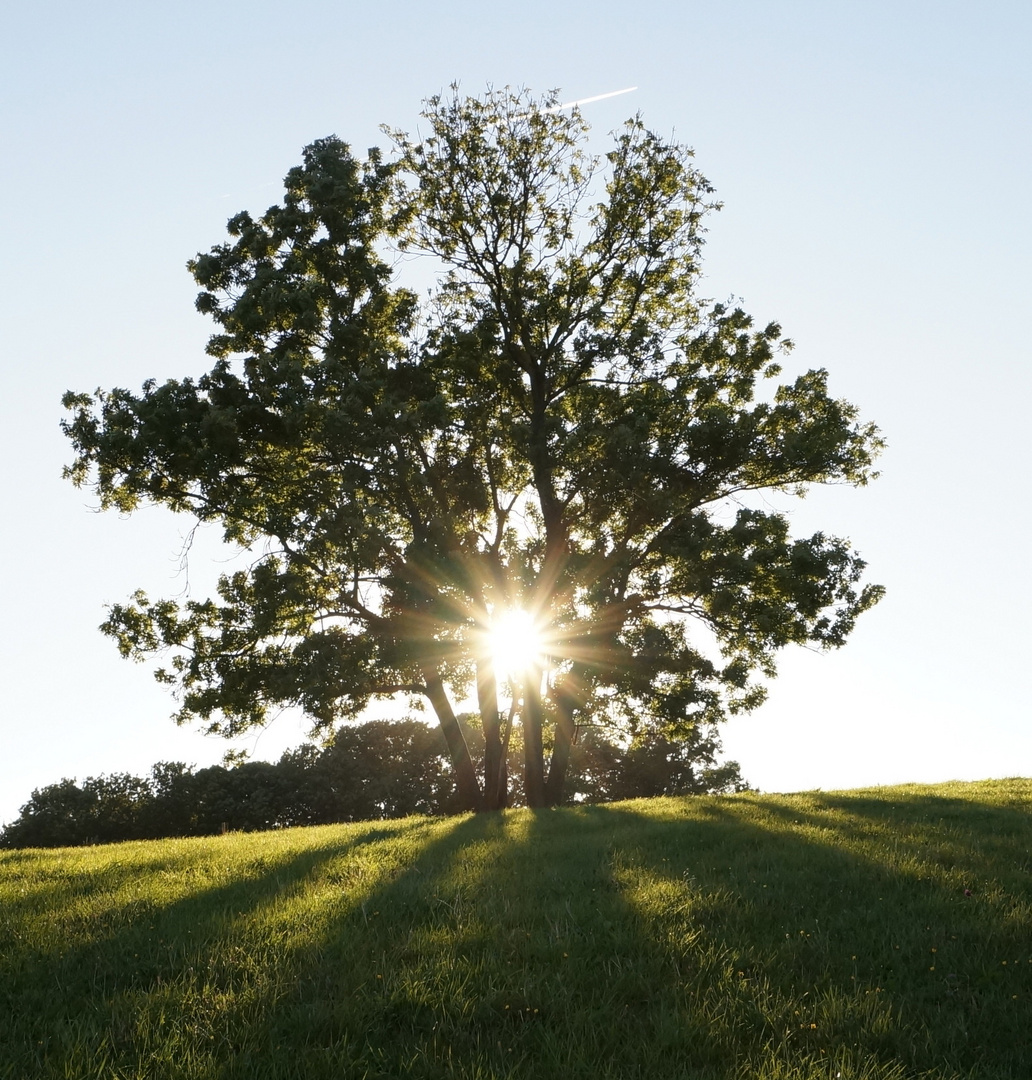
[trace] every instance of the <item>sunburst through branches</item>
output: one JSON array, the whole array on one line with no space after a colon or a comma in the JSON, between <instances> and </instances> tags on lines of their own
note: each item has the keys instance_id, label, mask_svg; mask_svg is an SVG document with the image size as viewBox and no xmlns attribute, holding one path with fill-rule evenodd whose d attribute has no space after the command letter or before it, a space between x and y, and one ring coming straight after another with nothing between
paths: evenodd
<instances>
[{"instance_id":1,"label":"sunburst through branches","mask_svg":"<svg viewBox=\"0 0 1032 1080\"><path fill-rule=\"evenodd\" d=\"M525 610L517 608L503 611L493 618L487 634L487 647L498 674L517 682L542 669L546 661L544 636L533 614Z\"/></svg>"}]
</instances>

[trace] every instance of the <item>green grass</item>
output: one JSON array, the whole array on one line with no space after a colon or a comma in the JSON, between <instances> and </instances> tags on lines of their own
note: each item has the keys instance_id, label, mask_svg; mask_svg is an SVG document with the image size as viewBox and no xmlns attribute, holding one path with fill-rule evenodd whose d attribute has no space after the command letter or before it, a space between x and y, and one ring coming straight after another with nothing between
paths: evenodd
<instances>
[{"instance_id":1,"label":"green grass","mask_svg":"<svg viewBox=\"0 0 1032 1080\"><path fill-rule=\"evenodd\" d=\"M340 826L79 849L0 852L0 1078L120 1078L128 1080L411 1078L619 1080L901 1080L914 1077L1028 1080L1032 1073L1032 780L830 793L655 800L559 811Z\"/></svg>"}]
</instances>

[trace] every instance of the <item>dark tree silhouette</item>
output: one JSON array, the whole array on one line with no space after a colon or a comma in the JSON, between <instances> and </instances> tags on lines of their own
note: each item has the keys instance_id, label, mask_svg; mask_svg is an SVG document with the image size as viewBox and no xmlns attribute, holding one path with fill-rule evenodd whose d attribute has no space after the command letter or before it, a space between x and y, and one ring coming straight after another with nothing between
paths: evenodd
<instances>
[{"instance_id":1,"label":"dark tree silhouette","mask_svg":"<svg viewBox=\"0 0 1032 1080\"><path fill-rule=\"evenodd\" d=\"M453 767L459 808L493 808L508 802L508 739L516 723L523 736L522 786L530 806L562 803L578 724L597 720L689 741L730 713L759 705L778 650L794 642L837 648L882 590L860 583L864 564L845 541L821 533L793 539L785 515L743 502L752 491L802 492L813 483L866 484L881 440L850 404L828 395L826 371L813 369L779 385L776 352L788 347L776 322L757 329L744 311L698 297L704 215L716 204L689 151L630 120L601 161L587 154L581 115L519 93L428 100L425 139L394 132L395 161L374 150L363 163L334 137L313 143L287 177L285 199L258 219L244 212L229 221L230 240L191 262L200 309L219 325L207 348L215 363L203 377L65 397L75 458L67 473L121 512L152 502L221 526L227 542L255 552L250 567L224 576L211 600L151 600L142 593L112 608L104 627L126 657L172 656L156 675L182 695L180 717L230 735L266 721L270 707L300 705L321 730L360 714L372 699L402 695L425 700L437 716ZM397 253L430 255L441 273L426 303L394 281ZM483 760L475 761L454 710L466 694L476 694L483 737Z\"/></svg>"}]
</instances>

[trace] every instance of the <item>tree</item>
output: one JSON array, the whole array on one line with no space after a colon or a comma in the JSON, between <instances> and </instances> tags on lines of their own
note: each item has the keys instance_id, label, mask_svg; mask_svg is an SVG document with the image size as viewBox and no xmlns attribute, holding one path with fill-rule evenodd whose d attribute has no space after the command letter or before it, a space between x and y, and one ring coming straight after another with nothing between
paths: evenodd
<instances>
[{"instance_id":1,"label":"tree","mask_svg":"<svg viewBox=\"0 0 1032 1080\"><path fill-rule=\"evenodd\" d=\"M145 780L128 774L109 774L85 779L81 786L67 778L32 792L31 798L21 809L19 818L0 830L0 847L66 846L141 838L147 835L141 820L151 799L151 789Z\"/></svg>"},{"instance_id":2,"label":"tree","mask_svg":"<svg viewBox=\"0 0 1032 1080\"><path fill-rule=\"evenodd\" d=\"M614 743L595 727L587 727L580 735L572 753L567 784L568 801L596 803L644 797L735 792L749 789L741 775L738 763L732 761L715 764L720 747L714 731L697 729L691 738L670 739L654 730L644 729L626 746Z\"/></svg>"},{"instance_id":3,"label":"tree","mask_svg":"<svg viewBox=\"0 0 1032 1080\"><path fill-rule=\"evenodd\" d=\"M285 180L285 198L259 218L241 212L229 221L230 239L188 264L201 289L196 306L219 325L207 348L215 363L203 377L65 397L75 458L66 475L124 513L148 501L220 526L226 541L254 553L250 566L221 577L216 598L181 602L135 597L111 608L103 627L127 658L171 654L156 675L182 698L177 720L201 719L210 731L236 735L285 702L304 708L318 731L361 713L371 700L402 694L433 707L453 761L461 807L505 806L509 735L521 725L525 798L531 806L560 803L579 721L598 715L633 734L644 724L678 740L760 703L778 651L792 642L839 647L881 588L860 583L864 564L846 541L822 534L792 539L784 514L748 504L749 492L802 492L811 484L868 482L881 439L850 404L829 396L825 370L808 371L779 386L776 353L789 347L775 322L757 330L744 310L697 297L704 217L716 204L688 149L665 141L632 118L602 160L588 155L580 114L508 89L477 98L430 98L421 142L394 131L392 161L374 149L362 163L335 137L313 143ZM392 263L426 255L440 273L427 302L395 282ZM464 695L475 693L484 737L483 759L475 764L454 708ZM515 620L523 645L500 658L499 634Z\"/></svg>"},{"instance_id":4,"label":"tree","mask_svg":"<svg viewBox=\"0 0 1032 1080\"><path fill-rule=\"evenodd\" d=\"M7 847L69 846L85 843L90 834L89 829L94 821L95 797L81 788L71 779L65 778L59 782L33 791L29 800L21 808L19 818L5 826L0 835L0 845Z\"/></svg>"},{"instance_id":5,"label":"tree","mask_svg":"<svg viewBox=\"0 0 1032 1080\"><path fill-rule=\"evenodd\" d=\"M326 788L327 820L340 821L403 817L418 814L438 814L452 802L453 783L447 760L447 748L438 731L414 719L400 721L371 721L364 724L342 726L317 761L313 773L314 782Z\"/></svg>"}]
</instances>

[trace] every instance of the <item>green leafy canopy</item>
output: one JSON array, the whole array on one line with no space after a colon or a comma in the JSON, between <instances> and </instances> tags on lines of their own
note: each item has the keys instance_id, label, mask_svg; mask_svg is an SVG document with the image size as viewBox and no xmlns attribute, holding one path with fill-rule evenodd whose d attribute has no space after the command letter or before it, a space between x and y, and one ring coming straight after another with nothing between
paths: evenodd
<instances>
[{"instance_id":1,"label":"green leafy canopy","mask_svg":"<svg viewBox=\"0 0 1032 1080\"><path fill-rule=\"evenodd\" d=\"M286 178L284 200L257 219L244 212L229 220L229 240L188 264L201 290L196 306L219 326L208 347L214 366L202 377L64 397L75 458L66 475L124 513L153 502L221 526L226 541L255 552L250 567L224 576L211 600L153 601L141 593L111 608L103 627L127 657L169 656L157 675L180 693L179 719L200 718L211 731L233 734L264 722L271 707L300 705L320 730L360 713L373 698L402 694L427 699L442 724L465 806L505 805L507 740L514 722L523 726L526 798L533 805L559 801L577 725L595 722L682 736L760 703L778 651L790 643L838 647L883 590L862 582L864 564L845 540L821 534L793 539L783 514L748 506L747 493L771 490L802 494L811 484L866 484L882 441L850 403L830 397L823 369L779 385L778 354L790 347L776 322L759 329L743 310L697 296L704 218L717 204L689 149L659 138L638 117L627 122L603 158L590 156L581 114L509 89L466 98L454 90L425 102L426 136L388 132L395 153L359 159L336 137L314 142ZM530 671L502 676L486 643L493 620L512 607L532 613L543 654ZM475 688L485 737L484 760L473 762L452 706ZM438 282L424 302L400 281L415 255L430 261Z\"/></svg>"}]
</instances>

